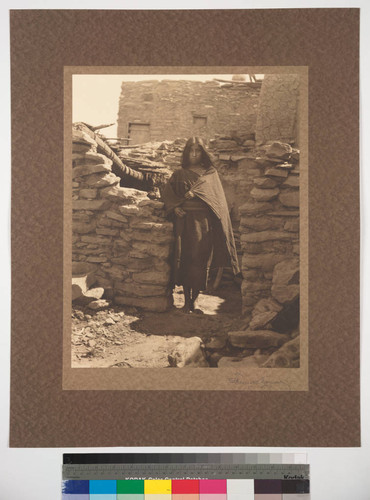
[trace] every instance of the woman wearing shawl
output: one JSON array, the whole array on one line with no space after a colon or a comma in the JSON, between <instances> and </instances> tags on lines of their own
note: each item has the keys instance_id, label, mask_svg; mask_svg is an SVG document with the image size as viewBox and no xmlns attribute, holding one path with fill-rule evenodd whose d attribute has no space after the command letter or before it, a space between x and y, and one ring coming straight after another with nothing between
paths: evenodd
<instances>
[{"instance_id":1,"label":"woman wearing shawl","mask_svg":"<svg viewBox=\"0 0 370 500\"><path fill-rule=\"evenodd\" d=\"M175 247L173 269L173 285L183 285L185 301L184 312L203 312L195 308L195 303L200 291L206 290L210 267L232 267L234 274L238 273L239 269L232 228L225 195L217 172L201 138L192 136L186 143L182 157L182 167L173 173L162 192L162 199L165 206L166 214L173 220L175 237Z\"/></svg>"}]
</instances>

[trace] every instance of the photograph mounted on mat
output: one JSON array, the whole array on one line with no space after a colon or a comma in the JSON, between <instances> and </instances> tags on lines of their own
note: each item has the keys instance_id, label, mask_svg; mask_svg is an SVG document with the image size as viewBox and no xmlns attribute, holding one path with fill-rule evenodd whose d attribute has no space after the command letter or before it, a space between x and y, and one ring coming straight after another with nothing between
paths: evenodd
<instances>
[{"instance_id":1,"label":"photograph mounted on mat","mask_svg":"<svg viewBox=\"0 0 370 500\"><path fill-rule=\"evenodd\" d=\"M308 390L308 79L308 67L114 67L65 67L65 113L64 324L64 389L269 390Z\"/></svg>"},{"instance_id":2,"label":"photograph mounted on mat","mask_svg":"<svg viewBox=\"0 0 370 500\"><path fill-rule=\"evenodd\" d=\"M360 447L360 341L359 78L359 9L114 10L16 10L10 11L12 180L11 235L12 239L10 447L213 446Z\"/></svg>"}]
</instances>

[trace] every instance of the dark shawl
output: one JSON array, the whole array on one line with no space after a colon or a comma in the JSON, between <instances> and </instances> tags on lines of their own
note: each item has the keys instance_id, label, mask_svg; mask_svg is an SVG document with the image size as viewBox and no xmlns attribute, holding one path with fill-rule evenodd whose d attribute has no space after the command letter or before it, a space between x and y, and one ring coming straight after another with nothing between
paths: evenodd
<instances>
[{"instance_id":1,"label":"dark shawl","mask_svg":"<svg viewBox=\"0 0 370 500\"><path fill-rule=\"evenodd\" d=\"M216 216L220 223L223 235L222 242L229 256L231 266L235 275L240 272L231 222L227 203L223 188L217 171L212 165L199 177L191 187L191 191L198 197L204 201L210 208ZM184 202L185 198L178 196L173 189L170 180L165 186L161 194L165 207L166 215L171 214L173 210ZM176 176L176 171L172 176Z\"/></svg>"}]
</instances>

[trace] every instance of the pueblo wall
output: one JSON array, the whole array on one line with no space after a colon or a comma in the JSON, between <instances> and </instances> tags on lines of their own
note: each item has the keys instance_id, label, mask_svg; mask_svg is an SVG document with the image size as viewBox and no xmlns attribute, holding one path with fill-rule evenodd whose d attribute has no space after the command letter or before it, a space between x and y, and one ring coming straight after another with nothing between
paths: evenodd
<instances>
[{"instance_id":1,"label":"pueblo wall","mask_svg":"<svg viewBox=\"0 0 370 500\"><path fill-rule=\"evenodd\" d=\"M246 134L255 133L258 103L261 83L245 83L241 84L233 83L222 85L215 81L200 82L187 80L174 81L170 80L153 80L141 82L122 82L118 114L118 137L127 138L129 122L141 122L149 124L150 135L148 141L169 140L197 135L202 136L206 141L218 134L224 134L231 135L235 132ZM197 116L206 117L207 122L204 126L194 122Z\"/></svg>"},{"instance_id":2,"label":"pueblo wall","mask_svg":"<svg viewBox=\"0 0 370 500\"><path fill-rule=\"evenodd\" d=\"M105 156L97 152L97 145L94 140L80 130L73 130L73 161L72 176L73 180L72 251L73 267L78 275L82 269L89 269L89 290L81 290L76 300L105 299L118 304L131 305L158 311L166 310L172 303L172 295L169 287L170 275L169 258L172 250L173 238L172 224L165 219L162 202L149 199L145 191L121 187L119 178L112 173L112 161Z\"/></svg>"},{"instance_id":3,"label":"pueblo wall","mask_svg":"<svg viewBox=\"0 0 370 500\"><path fill-rule=\"evenodd\" d=\"M299 80L300 76L296 74L266 74L263 81L260 95L256 128L256 139L258 144L263 144L273 140L278 140L298 146L299 142L298 112L299 104Z\"/></svg>"}]
</instances>

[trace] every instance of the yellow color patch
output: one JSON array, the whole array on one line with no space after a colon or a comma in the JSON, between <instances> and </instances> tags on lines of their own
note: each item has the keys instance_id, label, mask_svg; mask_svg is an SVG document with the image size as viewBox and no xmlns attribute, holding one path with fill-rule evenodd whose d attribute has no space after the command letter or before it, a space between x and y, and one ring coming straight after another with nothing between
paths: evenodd
<instances>
[{"instance_id":1,"label":"yellow color patch","mask_svg":"<svg viewBox=\"0 0 370 500\"><path fill-rule=\"evenodd\" d=\"M171 494L171 487L172 481L170 480L145 480L144 485L144 493L147 494Z\"/></svg>"}]
</instances>

